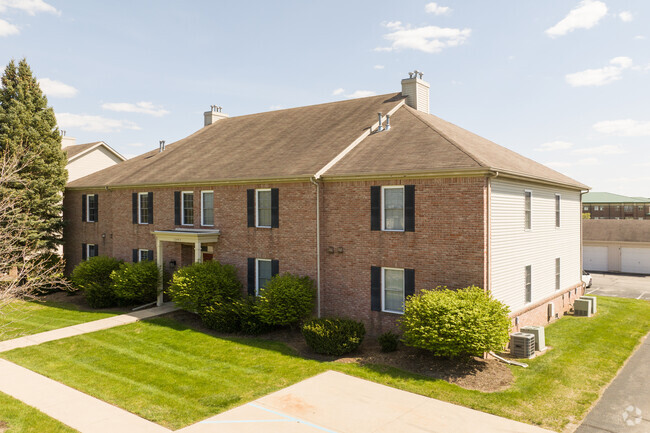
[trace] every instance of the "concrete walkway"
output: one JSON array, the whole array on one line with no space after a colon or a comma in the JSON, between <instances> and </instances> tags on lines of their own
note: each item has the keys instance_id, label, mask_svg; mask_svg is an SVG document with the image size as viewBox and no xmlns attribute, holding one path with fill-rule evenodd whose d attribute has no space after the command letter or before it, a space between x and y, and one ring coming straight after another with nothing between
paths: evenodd
<instances>
[{"instance_id":1,"label":"concrete walkway","mask_svg":"<svg viewBox=\"0 0 650 433\"><path fill-rule=\"evenodd\" d=\"M391 432L410 433L473 433L479 431L483 433L552 433L547 430L389 387L336 372L328 371L254 401L182 429L177 433L323 433L387 433Z\"/></svg>"},{"instance_id":2,"label":"concrete walkway","mask_svg":"<svg viewBox=\"0 0 650 433\"><path fill-rule=\"evenodd\" d=\"M165 314L179 309L172 303L167 303L160 306L98 320L84 323L40 333L0 342L0 353L22 347L37 345L46 342L79 335L128 324L141 320Z\"/></svg>"}]
</instances>

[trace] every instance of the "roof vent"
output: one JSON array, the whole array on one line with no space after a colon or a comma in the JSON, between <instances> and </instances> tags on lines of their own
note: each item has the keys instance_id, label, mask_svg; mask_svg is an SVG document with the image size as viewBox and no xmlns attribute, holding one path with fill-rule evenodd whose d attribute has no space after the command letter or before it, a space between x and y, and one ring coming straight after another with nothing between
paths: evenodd
<instances>
[{"instance_id":1,"label":"roof vent","mask_svg":"<svg viewBox=\"0 0 650 433\"><path fill-rule=\"evenodd\" d=\"M379 125L376 131L377 132L382 132L384 130L382 126L382 112L378 113L378 123Z\"/></svg>"},{"instance_id":2,"label":"roof vent","mask_svg":"<svg viewBox=\"0 0 650 433\"><path fill-rule=\"evenodd\" d=\"M159 152L163 152L165 149L165 142L164 140L160 140L159 143Z\"/></svg>"},{"instance_id":3,"label":"roof vent","mask_svg":"<svg viewBox=\"0 0 650 433\"><path fill-rule=\"evenodd\" d=\"M210 107L210 111L204 112L204 127L212 124L219 120L230 117L228 115L222 112L222 106L212 105Z\"/></svg>"},{"instance_id":4,"label":"roof vent","mask_svg":"<svg viewBox=\"0 0 650 433\"><path fill-rule=\"evenodd\" d=\"M426 81L422 80L423 74L421 71L416 70L408 73L410 78L403 79L401 82L402 88L402 95L406 97L406 104L411 107L419 111L429 114L429 93L430 85Z\"/></svg>"}]
</instances>

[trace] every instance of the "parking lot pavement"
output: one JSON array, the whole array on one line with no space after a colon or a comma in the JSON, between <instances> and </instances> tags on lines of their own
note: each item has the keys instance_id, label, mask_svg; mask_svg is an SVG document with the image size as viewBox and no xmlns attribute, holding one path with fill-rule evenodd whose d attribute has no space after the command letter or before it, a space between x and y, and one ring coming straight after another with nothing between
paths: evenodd
<instances>
[{"instance_id":1,"label":"parking lot pavement","mask_svg":"<svg viewBox=\"0 0 650 433\"><path fill-rule=\"evenodd\" d=\"M619 274L605 274L592 272L593 283L591 288L586 289L588 294L607 296L631 298L638 299L650 300L650 275L646 276L639 275Z\"/></svg>"}]
</instances>

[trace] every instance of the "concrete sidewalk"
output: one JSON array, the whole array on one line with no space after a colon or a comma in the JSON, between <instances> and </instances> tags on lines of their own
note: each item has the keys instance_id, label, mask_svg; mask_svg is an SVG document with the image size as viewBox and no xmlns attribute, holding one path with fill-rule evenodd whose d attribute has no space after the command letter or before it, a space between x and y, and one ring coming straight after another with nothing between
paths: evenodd
<instances>
[{"instance_id":1,"label":"concrete sidewalk","mask_svg":"<svg viewBox=\"0 0 650 433\"><path fill-rule=\"evenodd\" d=\"M252 433L257 432L282 433L387 433L391 432L410 433L473 433L479 431L483 433L553 433L548 430L499 417L382 385L336 372L328 371L272 394L177 431L184 433Z\"/></svg>"},{"instance_id":2,"label":"concrete sidewalk","mask_svg":"<svg viewBox=\"0 0 650 433\"><path fill-rule=\"evenodd\" d=\"M79 335L119 326L136 322L145 319L165 314L179 309L171 302L158 307L151 308L107 318L66 327L5 341L0 342L0 353L22 347L26 347L40 344L46 342Z\"/></svg>"}]
</instances>

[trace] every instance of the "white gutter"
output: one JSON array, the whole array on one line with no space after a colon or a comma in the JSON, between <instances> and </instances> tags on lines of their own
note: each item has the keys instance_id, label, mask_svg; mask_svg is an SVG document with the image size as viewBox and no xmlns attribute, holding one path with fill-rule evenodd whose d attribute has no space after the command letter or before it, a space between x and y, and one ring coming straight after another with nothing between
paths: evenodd
<instances>
[{"instance_id":1,"label":"white gutter","mask_svg":"<svg viewBox=\"0 0 650 433\"><path fill-rule=\"evenodd\" d=\"M320 258L320 226L319 197L319 191L320 189L319 184L314 178L310 178L310 180L316 187L316 233L317 262L317 317L320 318L321 316L321 280L320 273L321 275Z\"/></svg>"}]
</instances>

